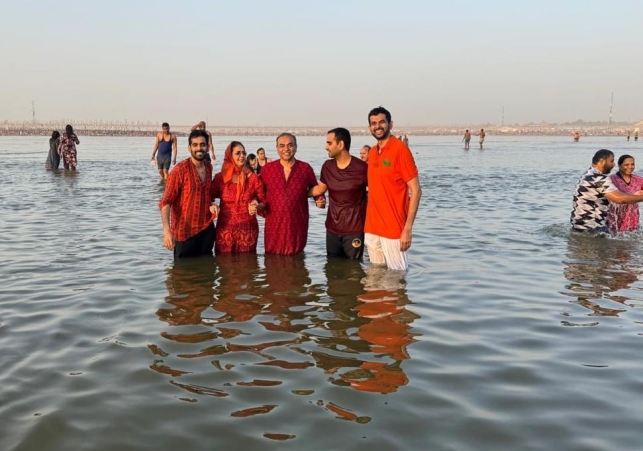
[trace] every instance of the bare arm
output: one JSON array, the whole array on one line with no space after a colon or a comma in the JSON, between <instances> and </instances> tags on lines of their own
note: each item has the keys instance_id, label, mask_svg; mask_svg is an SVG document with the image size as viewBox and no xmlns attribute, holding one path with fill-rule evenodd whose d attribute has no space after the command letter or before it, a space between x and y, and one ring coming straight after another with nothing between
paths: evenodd
<instances>
[{"instance_id":1,"label":"bare arm","mask_svg":"<svg viewBox=\"0 0 643 451\"><path fill-rule=\"evenodd\" d=\"M168 250L173 250L175 245L175 241L171 231L170 224L170 206L171 205L167 204L162 207L161 212L161 216L163 227L163 239L164 245Z\"/></svg>"},{"instance_id":2,"label":"bare arm","mask_svg":"<svg viewBox=\"0 0 643 451\"><path fill-rule=\"evenodd\" d=\"M416 177L407 182L407 186L410 192L410 196L409 209L406 222L400 238L400 251L404 252L410 248L412 239L412 229L419 205L422 193L418 177Z\"/></svg>"},{"instance_id":3,"label":"bare arm","mask_svg":"<svg viewBox=\"0 0 643 451\"><path fill-rule=\"evenodd\" d=\"M327 185L326 185L320 181L319 181L317 185L313 187L308 190L308 197L316 197L325 194L327 190Z\"/></svg>"},{"instance_id":4,"label":"bare arm","mask_svg":"<svg viewBox=\"0 0 643 451\"><path fill-rule=\"evenodd\" d=\"M212 160L212 162L216 161L216 157L214 152L214 148L212 136L210 132L208 130L207 132L209 139L209 150L211 154Z\"/></svg>"},{"instance_id":5,"label":"bare arm","mask_svg":"<svg viewBox=\"0 0 643 451\"><path fill-rule=\"evenodd\" d=\"M157 133L155 141L153 148L151 159L154 160L155 158L156 153L158 149L159 141L159 134Z\"/></svg>"},{"instance_id":6,"label":"bare arm","mask_svg":"<svg viewBox=\"0 0 643 451\"><path fill-rule=\"evenodd\" d=\"M643 201L643 191L638 191L634 194L628 194L617 190L605 194L605 197L611 202L618 204L630 204L637 203Z\"/></svg>"},{"instance_id":7,"label":"bare arm","mask_svg":"<svg viewBox=\"0 0 643 451\"><path fill-rule=\"evenodd\" d=\"M201 124L201 122L197 123L196 125L192 126L190 130L193 131L200 128Z\"/></svg>"},{"instance_id":8,"label":"bare arm","mask_svg":"<svg viewBox=\"0 0 643 451\"><path fill-rule=\"evenodd\" d=\"M176 165L177 152L177 139L176 135L172 134L172 164L175 165Z\"/></svg>"}]
</instances>

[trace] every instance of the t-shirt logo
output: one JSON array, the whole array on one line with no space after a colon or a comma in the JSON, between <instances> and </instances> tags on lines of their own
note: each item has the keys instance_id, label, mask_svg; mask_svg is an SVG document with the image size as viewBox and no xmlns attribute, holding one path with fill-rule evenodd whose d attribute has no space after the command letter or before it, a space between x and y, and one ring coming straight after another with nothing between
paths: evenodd
<instances>
[{"instance_id":1,"label":"t-shirt logo","mask_svg":"<svg viewBox=\"0 0 643 451\"><path fill-rule=\"evenodd\" d=\"M391 166L391 162L387 159L385 159L382 164L386 167L390 167Z\"/></svg>"}]
</instances>

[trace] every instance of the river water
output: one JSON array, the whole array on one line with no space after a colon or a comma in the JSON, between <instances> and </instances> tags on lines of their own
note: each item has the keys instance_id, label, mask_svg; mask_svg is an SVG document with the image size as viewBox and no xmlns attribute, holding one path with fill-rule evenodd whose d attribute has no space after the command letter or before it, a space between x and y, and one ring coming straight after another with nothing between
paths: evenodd
<instances>
[{"instance_id":1,"label":"river water","mask_svg":"<svg viewBox=\"0 0 643 451\"><path fill-rule=\"evenodd\" d=\"M555 137L487 137L486 148L464 151L457 137L409 137L420 171L423 196L415 227L410 270L405 274L345 261L328 261L325 254L324 210L312 209L309 241L304 255L293 257L264 256L260 237L259 256L226 256L176 262L163 246L158 204L163 189L149 161L153 141L148 138L80 137L78 174L43 170L48 146L46 137L0 137L0 251L0 450L210 450L214 449L371 450L580 450L639 449L641 445L643 366L637 356L643 348L643 248L639 232L615 239L576 237L567 231L573 186L599 148L638 155L637 144L621 138L584 138L578 143ZM319 170L326 156L323 137L300 137L298 157ZM273 138L241 138L249 152L263 145L274 158ZM219 157L229 139L217 136L215 144ZM179 138L179 159L187 157L187 140ZM371 139L356 136L353 153Z\"/></svg>"}]
</instances>

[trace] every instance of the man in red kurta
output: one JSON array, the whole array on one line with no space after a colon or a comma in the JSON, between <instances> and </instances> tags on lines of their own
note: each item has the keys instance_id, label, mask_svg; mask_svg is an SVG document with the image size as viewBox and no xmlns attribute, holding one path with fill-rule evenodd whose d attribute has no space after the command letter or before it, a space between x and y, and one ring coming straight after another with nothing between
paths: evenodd
<instances>
[{"instance_id":1,"label":"man in red kurta","mask_svg":"<svg viewBox=\"0 0 643 451\"><path fill-rule=\"evenodd\" d=\"M195 130L189 136L189 148L191 157L176 165L169 175L164 195L159 204L163 224L164 240L164 246L170 250L174 250L174 258L195 257L212 254L215 236L215 228L213 222L213 215L210 210L211 200L212 165L204 161L208 146L208 136L204 130Z\"/></svg>"},{"instance_id":2,"label":"man in red kurta","mask_svg":"<svg viewBox=\"0 0 643 451\"><path fill-rule=\"evenodd\" d=\"M277 149L280 159L266 164L262 169L260 175L266 190L266 201L265 208L259 213L266 217L264 234L265 254L293 255L303 251L307 242L309 215L308 197L312 197L312 189L318 184L312 167L307 163L295 159L297 147L296 137L289 133L283 133L277 137Z\"/></svg>"}]
</instances>

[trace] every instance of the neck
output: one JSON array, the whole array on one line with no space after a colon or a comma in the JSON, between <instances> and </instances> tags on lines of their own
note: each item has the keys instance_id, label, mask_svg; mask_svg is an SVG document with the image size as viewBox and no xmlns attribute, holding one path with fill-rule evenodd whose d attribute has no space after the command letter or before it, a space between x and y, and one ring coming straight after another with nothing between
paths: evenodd
<instances>
[{"instance_id":1,"label":"neck","mask_svg":"<svg viewBox=\"0 0 643 451\"><path fill-rule=\"evenodd\" d=\"M619 173L624 180L630 180L631 178L631 174L626 174L622 172L619 172Z\"/></svg>"},{"instance_id":2,"label":"neck","mask_svg":"<svg viewBox=\"0 0 643 451\"><path fill-rule=\"evenodd\" d=\"M337 166L341 168L344 168L350 163L351 159L351 155L346 151L343 151L335 158Z\"/></svg>"},{"instance_id":3,"label":"neck","mask_svg":"<svg viewBox=\"0 0 643 451\"><path fill-rule=\"evenodd\" d=\"M381 151L384 146L386 145L391 137L391 135L389 135L384 138L377 140L379 149Z\"/></svg>"},{"instance_id":4,"label":"neck","mask_svg":"<svg viewBox=\"0 0 643 451\"><path fill-rule=\"evenodd\" d=\"M204 163L202 160L198 160L193 157L191 157L191 160L195 167L200 168L204 167Z\"/></svg>"},{"instance_id":5,"label":"neck","mask_svg":"<svg viewBox=\"0 0 643 451\"><path fill-rule=\"evenodd\" d=\"M280 162L283 167L292 167L296 161L294 157L293 156L290 160L286 160L280 159Z\"/></svg>"}]
</instances>

